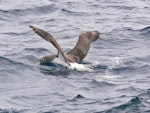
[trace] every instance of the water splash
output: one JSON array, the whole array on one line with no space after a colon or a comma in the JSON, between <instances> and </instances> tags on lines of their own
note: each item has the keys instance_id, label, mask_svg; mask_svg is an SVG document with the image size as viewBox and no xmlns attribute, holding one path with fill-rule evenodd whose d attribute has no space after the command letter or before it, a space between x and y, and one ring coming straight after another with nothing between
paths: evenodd
<instances>
[{"instance_id":1,"label":"water splash","mask_svg":"<svg viewBox=\"0 0 150 113\"><path fill-rule=\"evenodd\" d=\"M117 76L112 76L112 74L111 74L113 70L119 69L123 64L123 57L115 57L111 59L112 63L109 67L108 65L108 67L105 71L105 73L106 75L102 77L109 78L117 78Z\"/></svg>"}]
</instances>

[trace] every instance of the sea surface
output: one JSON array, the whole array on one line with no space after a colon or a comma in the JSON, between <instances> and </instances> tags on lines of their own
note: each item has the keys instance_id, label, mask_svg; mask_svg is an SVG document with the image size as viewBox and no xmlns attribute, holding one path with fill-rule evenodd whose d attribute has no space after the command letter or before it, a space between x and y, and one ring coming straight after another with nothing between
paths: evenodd
<instances>
[{"instance_id":1,"label":"sea surface","mask_svg":"<svg viewBox=\"0 0 150 113\"><path fill-rule=\"evenodd\" d=\"M150 0L0 0L0 113L150 113ZM96 42L92 43L88 54L84 60L83 63L95 65L92 72L81 72L74 70L70 70L60 66L56 67L45 65L43 69L39 63L39 59L45 55L58 52L49 42L42 39L31 30L28 25L32 25L45 30L54 36L65 52L71 50L75 45L80 34L86 31L96 30L100 32L100 38Z\"/></svg>"}]
</instances>

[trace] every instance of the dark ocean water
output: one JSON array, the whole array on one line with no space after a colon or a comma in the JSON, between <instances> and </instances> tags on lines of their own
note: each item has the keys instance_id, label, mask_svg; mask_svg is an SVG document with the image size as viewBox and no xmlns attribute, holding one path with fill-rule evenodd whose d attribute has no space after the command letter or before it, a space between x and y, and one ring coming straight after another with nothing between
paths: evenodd
<instances>
[{"instance_id":1,"label":"dark ocean water","mask_svg":"<svg viewBox=\"0 0 150 113\"><path fill-rule=\"evenodd\" d=\"M97 0L18 0L0 0L0 113L150 113L150 1L148 0ZM33 25L41 28L52 34L57 40L66 52L73 48L77 40L79 35L83 32L91 30L97 30L101 32L100 39L93 43L87 56L84 60L85 63L90 63L94 65L94 72L84 72L72 71L62 67L57 67L53 68L46 66L46 68L41 68L38 61L40 57L57 51L52 45L35 34L27 25Z\"/></svg>"}]
</instances>

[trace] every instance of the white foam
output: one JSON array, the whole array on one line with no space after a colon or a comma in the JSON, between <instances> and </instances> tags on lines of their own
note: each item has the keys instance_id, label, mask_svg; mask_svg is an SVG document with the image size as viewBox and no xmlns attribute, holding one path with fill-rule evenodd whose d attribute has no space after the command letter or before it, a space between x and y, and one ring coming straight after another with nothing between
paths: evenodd
<instances>
[{"instance_id":1,"label":"white foam","mask_svg":"<svg viewBox=\"0 0 150 113\"><path fill-rule=\"evenodd\" d=\"M107 68L110 69L111 69L120 67L123 63L123 57L114 57L112 60L112 65Z\"/></svg>"},{"instance_id":2,"label":"white foam","mask_svg":"<svg viewBox=\"0 0 150 113\"><path fill-rule=\"evenodd\" d=\"M70 65L60 59L56 57L55 57L53 61L51 62L54 63L59 64L73 70L82 71L86 71L91 72L92 70L92 66L91 65L87 65L76 63L70 63Z\"/></svg>"},{"instance_id":3,"label":"white foam","mask_svg":"<svg viewBox=\"0 0 150 113\"><path fill-rule=\"evenodd\" d=\"M109 79L114 79L119 78L119 76L111 75L105 75L101 77Z\"/></svg>"},{"instance_id":4,"label":"white foam","mask_svg":"<svg viewBox=\"0 0 150 113\"><path fill-rule=\"evenodd\" d=\"M80 71L85 71L92 72L92 66L82 64L74 63L70 63L70 68L73 69Z\"/></svg>"}]
</instances>

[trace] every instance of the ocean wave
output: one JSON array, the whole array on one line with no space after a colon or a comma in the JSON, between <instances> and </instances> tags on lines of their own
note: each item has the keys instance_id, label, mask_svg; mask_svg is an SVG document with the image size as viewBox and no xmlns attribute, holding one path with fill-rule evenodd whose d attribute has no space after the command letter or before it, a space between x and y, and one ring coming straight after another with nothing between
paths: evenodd
<instances>
[{"instance_id":1,"label":"ocean wave","mask_svg":"<svg viewBox=\"0 0 150 113\"><path fill-rule=\"evenodd\" d=\"M109 71L114 74L116 74L127 73L128 72L129 73L134 71L135 69L136 68L131 66L127 66L125 67L121 67L113 68L110 70Z\"/></svg>"},{"instance_id":2,"label":"ocean wave","mask_svg":"<svg viewBox=\"0 0 150 113\"><path fill-rule=\"evenodd\" d=\"M112 63L110 66L110 64L108 65L94 64L87 62L88 63L84 62L83 64L88 64L92 65L93 72L90 73L102 73L109 74L107 73L115 74L119 74L136 73L140 74L145 73L149 73L150 67L147 63L149 61L148 57L144 58L138 57L136 57L132 59L126 59L122 57L115 57L112 59ZM68 68L61 65L50 63L45 63L39 66L39 68L40 68L42 72L49 74L54 74L54 73L59 75L59 74L63 73L61 74L67 74L66 72L68 71L68 75L71 71L72 72L74 71L69 69ZM74 72L76 72L75 69ZM106 84L104 83L103 83L101 84ZM95 82L97 83L96 80ZM82 71L81 73L83 73Z\"/></svg>"},{"instance_id":3,"label":"ocean wave","mask_svg":"<svg viewBox=\"0 0 150 113\"><path fill-rule=\"evenodd\" d=\"M58 9L54 6L56 5L45 5L43 6L30 8L22 9L14 9L4 10L0 10L0 15L4 15L7 16L5 15L19 16L24 16L28 14L36 15L39 14L37 15L44 14L48 14L52 13Z\"/></svg>"},{"instance_id":4,"label":"ocean wave","mask_svg":"<svg viewBox=\"0 0 150 113\"><path fill-rule=\"evenodd\" d=\"M150 62L150 55L146 55L148 56L138 57L133 58L135 59L135 61L147 62L145 63Z\"/></svg>"},{"instance_id":5,"label":"ocean wave","mask_svg":"<svg viewBox=\"0 0 150 113\"><path fill-rule=\"evenodd\" d=\"M149 32L150 30L150 26L148 26L143 28L139 31L144 32Z\"/></svg>"},{"instance_id":6,"label":"ocean wave","mask_svg":"<svg viewBox=\"0 0 150 113\"><path fill-rule=\"evenodd\" d=\"M91 14L84 12L82 12L72 11L68 9L62 9L62 12L66 14L66 15L70 15L81 16L89 16Z\"/></svg>"},{"instance_id":7,"label":"ocean wave","mask_svg":"<svg viewBox=\"0 0 150 113\"><path fill-rule=\"evenodd\" d=\"M135 4L131 1L122 1L112 0L108 1L104 0L96 0L92 1L88 0L83 1L79 0L75 0L71 1L67 0L63 1L55 0L39 0L30 2L27 0L11 2L8 0L1 1L0 18L1 31L0 58L0 113L49 113L68 112L103 113L123 113L127 112L132 113L150 113L150 92L149 88L150 74L150 68L149 41L150 31L148 5L149 0L137 0ZM75 70L69 70L68 68L57 65L46 64L44 65L39 65L39 58L52 52L54 50L52 49L39 48L39 46L45 43L38 39L28 38L32 35L27 25L32 25L33 23L44 28L49 28L56 36L61 37L58 41L64 44L68 48L75 44L72 37L76 37L80 32L88 30L96 30L101 31L100 39L93 43L92 44L88 55L84 61L89 61L89 64L93 65L93 72L79 72ZM96 61L100 63L95 64L91 61Z\"/></svg>"},{"instance_id":8,"label":"ocean wave","mask_svg":"<svg viewBox=\"0 0 150 113\"><path fill-rule=\"evenodd\" d=\"M19 33L15 32L4 32L6 33L2 33L4 34L12 36L16 36L23 35L21 36L25 35L28 35L28 32L23 32Z\"/></svg>"},{"instance_id":9,"label":"ocean wave","mask_svg":"<svg viewBox=\"0 0 150 113\"><path fill-rule=\"evenodd\" d=\"M27 69L32 68L32 66L24 63L22 62L21 62L14 60L4 57L0 56L0 60L1 74L4 72L4 73L8 72L12 72L15 73L19 72L20 69L24 69L27 68L25 69L29 68Z\"/></svg>"},{"instance_id":10,"label":"ocean wave","mask_svg":"<svg viewBox=\"0 0 150 113\"><path fill-rule=\"evenodd\" d=\"M149 65L144 65L138 66L132 65L134 66L130 65L125 65L123 66L115 67L111 67L110 69L110 67L104 72L107 72L105 73L110 72L114 74L121 74L125 73L123 74L127 73L125 74L129 73L131 74L132 73L136 73L140 74L145 73L149 73L150 67Z\"/></svg>"},{"instance_id":11,"label":"ocean wave","mask_svg":"<svg viewBox=\"0 0 150 113\"><path fill-rule=\"evenodd\" d=\"M149 73L150 65L148 63L150 59L149 60L149 56L144 56L140 57L127 58L123 57L115 57L111 59L112 61L112 63L107 64L109 65L96 64L88 62L83 62L83 64L91 64L93 68L93 73L105 73L105 74L109 73L113 74L117 74L138 73L140 74L145 73ZM27 61L31 61L33 63L38 63L38 61L39 57L43 54L47 54L51 52L50 51L44 48L26 48L20 53L24 54L24 58L23 56L22 59L26 59ZM58 66L47 63L43 65L45 66L39 66L41 71L48 74L52 74L52 73L56 75L57 74L61 74L61 71L64 75L67 71L69 71L68 74L72 71L69 70L65 68L67 67L63 67L59 65ZM36 57L35 55L36 53ZM33 55L30 55L31 54Z\"/></svg>"},{"instance_id":12,"label":"ocean wave","mask_svg":"<svg viewBox=\"0 0 150 113\"><path fill-rule=\"evenodd\" d=\"M97 64L96 66L95 64L93 68L96 73L99 72L103 73L107 70L108 66L106 65Z\"/></svg>"},{"instance_id":13,"label":"ocean wave","mask_svg":"<svg viewBox=\"0 0 150 113\"><path fill-rule=\"evenodd\" d=\"M145 74L150 72L149 69L150 71L150 65L144 65L140 64L139 66L137 65L138 66L134 65L129 65L115 66L117 67L112 66L108 66L108 67L105 71L106 75L107 73L116 74L124 74L122 73L126 74L129 73L127 74L131 73L129 74L133 73L144 74L145 72Z\"/></svg>"},{"instance_id":14,"label":"ocean wave","mask_svg":"<svg viewBox=\"0 0 150 113\"><path fill-rule=\"evenodd\" d=\"M147 56L145 57L136 57L130 58L118 57L114 57L112 60L112 64L107 67L107 69L105 69L105 73L120 74L125 73L123 74L132 73L136 73L140 74L145 73L149 73L150 67L150 66L147 62L149 61L149 57Z\"/></svg>"},{"instance_id":15,"label":"ocean wave","mask_svg":"<svg viewBox=\"0 0 150 113\"><path fill-rule=\"evenodd\" d=\"M68 100L74 102L75 101L86 98L80 94L78 94L78 95L73 98L74 99Z\"/></svg>"},{"instance_id":16,"label":"ocean wave","mask_svg":"<svg viewBox=\"0 0 150 113\"><path fill-rule=\"evenodd\" d=\"M49 75L58 76L62 76L66 77L67 76L71 73L71 70L66 67L65 67L61 65L49 63L44 63L46 64L40 65L38 67L43 74L49 76Z\"/></svg>"},{"instance_id":17,"label":"ocean wave","mask_svg":"<svg viewBox=\"0 0 150 113\"><path fill-rule=\"evenodd\" d=\"M140 34L143 35L150 36L150 26L148 26L139 30ZM147 39L149 39L148 37Z\"/></svg>"},{"instance_id":18,"label":"ocean wave","mask_svg":"<svg viewBox=\"0 0 150 113\"><path fill-rule=\"evenodd\" d=\"M16 109L10 108L12 109L1 109L0 107L0 113L19 113L21 112Z\"/></svg>"},{"instance_id":19,"label":"ocean wave","mask_svg":"<svg viewBox=\"0 0 150 113\"><path fill-rule=\"evenodd\" d=\"M118 89L118 91L125 92L129 92L136 93L142 91L141 89L133 87L125 87L127 88Z\"/></svg>"},{"instance_id":20,"label":"ocean wave","mask_svg":"<svg viewBox=\"0 0 150 113\"><path fill-rule=\"evenodd\" d=\"M25 66L23 63L15 61L16 60L12 60L8 58L0 56L0 60L1 64L0 65L3 65L8 66L12 65Z\"/></svg>"},{"instance_id":21,"label":"ocean wave","mask_svg":"<svg viewBox=\"0 0 150 113\"><path fill-rule=\"evenodd\" d=\"M136 31L131 27L122 27L121 29L119 28L115 28L110 31L113 33L117 33L115 34L122 33L122 31L129 31L127 32L131 31L130 32Z\"/></svg>"},{"instance_id":22,"label":"ocean wave","mask_svg":"<svg viewBox=\"0 0 150 113\"><path fill-rule=\"evenodd\" d=\"M149 89L143 92L137 96L133 97L130 101L124 104L120 105L116 107L114 107L110 109L100 112L98 113L135 113L136 110L136 113L147 113L149 112L150 102L150 89Z\"/></svg>"},{"instance_id":23,"label":"ocean wave","mask_svg":"<svg viewBox=\"0 0 150 113\"><path fill-rule=\"evenodd\" d=\"M97 87L101 88L106 87L114 87L116 85L105 81L98 81L94 79L91 80L93 81L89 84L93 87Z\"/></svg>"},{"instance_id":24,"label":"ocean wave","mask_svg":"<svg viewBox=\"0 0 150 113\"><path fill-rule=\"evenodd\" d=\"M19 110L15 108L10 108L4 109L0 108L0 113L27 113L29 109L19 109Z\"/></svg>"},{"instance_id":25,"label":"ocean wave","mask_svg":"<svg viewBox=\"0 0 150 113\"><path fill-rule=\"evenodd\" d=\"M44 48L26 48L21 52L26 53L32 52L41 54L45 53L49 53L49 50L48 50Z\"/></svg>"},{"instance_id":26,"label":"ocean wave","mask_svg":"<svg viewBox=\"0 0 150 113\"><path fill-rule=\"evenodd\" d=\"M130 10L130 11L136 8L137 7L131 6L127 6L123 5L125 6L117 5L108 5L111 7L115 8L119 10Z\"/></svg>"},{"instance_id":27,"label":"ocean wave","mask_svg":"<svg viewBox=\"0 0 150 113\"><path fill-rule=\"evenodd\" d=\"M72 2L64 2L60 5L57 7L60 7L61 12L65 14L65 15L72 16L72 15L75 16L87 16L91 13L86 11L87 10L83 11L77 9L82 7L82 4L79 2L74 1Z\"/></svg>"}]
</instances>

